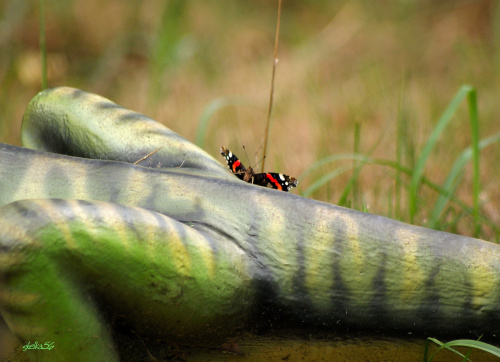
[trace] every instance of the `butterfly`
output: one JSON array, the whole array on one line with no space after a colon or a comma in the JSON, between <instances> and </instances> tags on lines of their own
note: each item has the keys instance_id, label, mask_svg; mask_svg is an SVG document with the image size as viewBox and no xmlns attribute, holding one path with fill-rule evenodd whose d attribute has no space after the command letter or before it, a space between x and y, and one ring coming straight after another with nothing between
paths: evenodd
<instances>
[{"instance_id":1,"label":"butterfly","mask_svg":"<svg viewBox=\"0 0 500 362\"><path fill-rule=\"evenodd\" d=\"M235 176L242 180L259 186L273 188L287 192L292 188L298 186L298 179L279 173L255 173L251 167L245 168L238 158L229 150L222 146L220 150L221 155L225 158L229 169Z\"/></svg>"}]
</instances>

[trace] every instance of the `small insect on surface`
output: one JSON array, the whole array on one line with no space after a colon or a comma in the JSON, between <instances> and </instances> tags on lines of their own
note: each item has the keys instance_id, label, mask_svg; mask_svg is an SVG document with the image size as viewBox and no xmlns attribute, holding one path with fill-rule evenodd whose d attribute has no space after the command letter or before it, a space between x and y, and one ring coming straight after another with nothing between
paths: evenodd
<instances>
[{"instance_id":1,"label":"small insect on surface","mask_svg":"<svg viewBox=\"0 0 500 362\"><path fill-rule=\"evenodd\" d=\"M221 154L226 160L228 167L233 174L243 181L264 187L268 187L287 192L293 187L297 187L298 181L296 178L286 175L278 173L255 173L251 167L245 168L238 158L229 150L222 146L220 149Z\"/></svg>"}]
</instances>

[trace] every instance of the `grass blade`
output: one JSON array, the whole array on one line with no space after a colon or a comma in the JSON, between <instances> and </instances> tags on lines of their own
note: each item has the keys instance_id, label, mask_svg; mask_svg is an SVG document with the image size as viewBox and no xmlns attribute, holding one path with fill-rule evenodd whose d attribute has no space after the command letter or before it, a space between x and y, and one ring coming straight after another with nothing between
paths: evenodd
<instances>
[{"instance_id":1,"label":"grass blade","mask_svg":"<svg viewBox=\"0 0 500 362\"><path fill-rule=\"evenodd\" d=\"M469 113L471 129L473 164L473 204L474 230L474 235L478 238L481 228L479 220L479 195L480 191L479 172L479 124L478 120L477 97L475 89L471 89L468 95Z\"/></svg>"},{"instance_id":2,"label":"grass blade","mask_svg":"<svg viewBox=\"0 0 500 362\"><path fill-rule=\"evenodd\" d=\"M453 193L454 189L458 183L458 179L462 172L466 164L474 156L474 145L473 145L462 152L454 163L445 181L441 187L445 192L440 194L435 204L426 227L435 229L438 224L439 218L445 206ZM477 152L497 142L500 142L500 133L498 133L485 139L478 143L477 148ZM480 222L475 218L479 218L478 210L475 206L473 210L475 222Z\"/></svg>"},{"instance_id":3,"label":"grass blade","mask_svg":"<svg viewBox=\"0 0 500 362\"><path fill-rule=\"evenodd\" d=\"M326 183L330 181L330 180L351 169L353 165L346 165L348 166L343 166L336 169L324 175L311 184L305 191L300 194L305 197L306 197L310 195Z\"/></svg>"},{"instance_id":4,"label":"grass blade","mask_svg":"<svg viewBox=\"0 0 500 362\"><path fill-rule=\"evenodd\" d=\"M443 343L433 338L428 337L428 340L432 341L440 346L430 357L427 361L428 362L432 361L436 353L442 349L447 349L459 355L464 358L466 358L465 356L451 347L466 347L478 349L486 352L498 357L500 357L500 348L491 345L484 342L473 340L464 339L451 341L447 343Z\"/></svg>"},{"instance_id":5,"label":"grass blade","mask_svg":"<svg viewBox=\"0 0 500 362\"><path fill-rule=\"evenodd\" d=\"M329 163L334 162L340 160L356 160L361 161L366 163L370 163L373 161L368 157L363 155L357 154L348 153L344 154L337 154L325 157L314 163L303 172L299 177L299 179L302 179L315 170Z\"/></svg>"},{"instance_id":6,"label":"grass blade","mask_svg":"<svg viewBox=\"0 0 500 362\"><path fill-rule=\"evenodd\" d=\"M380 159L373 159L365 155L353 154L336 154L324 158L316 162L300 175L298 179L303 179L313 171L329 163L342 160L357 160L364 164L383 166L391 168L405 175L411 176L414 172L412 169L402 166L395 161ZM452 181L456 178L454 175L448 176L451 181L445 182L446 189L442 186L435 184L425 177L421 177L421 183L427 187L453 202L467 215L472 215L473 211L469 206L455 196L450 191L453 185ZM301 194L303 196L307 196L326 183L326 182L350 168L342 169L339 168L328 174L323 176ZM463 167L459 165L466 162L471 156L466 149L456 162L453 168L453 174L460 172ZM487 138L480 142L480 149L484 148L496 142L500 141L500 133ZM495 222L480 214L479 216L480 222L492 228L495 233L498 233L499 227Z\"/></svg>"},{"instance_id":7,"label":"grass blade","mask_svg":"<svg viewBox=\"0 0 500 362\"><path fill-rule=\"evenodd\" d=\"M410 184L409 197L409 210L410 222L413 223L417 210L418 191L421 181L424 168L432 150L436 144L441 134L445 130L463 99L474 89L466 85L462 86L443 113L425 145L416 163Z\"/></svg>"}]
</instances>

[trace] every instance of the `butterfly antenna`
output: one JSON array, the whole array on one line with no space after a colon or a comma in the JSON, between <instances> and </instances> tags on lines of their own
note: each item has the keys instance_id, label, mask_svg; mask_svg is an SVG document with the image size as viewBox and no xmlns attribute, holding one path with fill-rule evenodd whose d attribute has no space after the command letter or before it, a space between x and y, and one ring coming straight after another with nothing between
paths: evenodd
<instances>
[{"instance_id":1,"label":"butterfly antenna","mask_svg":"<svg viewBox=\"0 0 500 362\"><path fill-rule=\"evenodd\" d=\"M256 167L259 163L263 162L263 161L266 157L267 156L263 156L261 160L256 163L254 167Z\"/></svg>"},{"instance_id":2,"label":"butterfly antenna","mask_svg":"<svg viewBox=\"0 0 500 362\"><path fill-rule=\"evenodd\" d=\"M242 146L245 152L246 157L248 162L248 165L251 165L246 149L244 145ZM262 161L266 158L265 154L260 161L259 161L253 166L250 168L255 168L259 163L264 162Z\"/></svg>"},{"instance_id":3,"label":"butterfly antenna","mask_svg":"<svg viewBox=\"0 0 500 362\"><path fill-rule=\"evenodd\" d=\"M247 160L247 163L250 167L251 163L248 156L246 149L247 148L243 145L242 147L244 150Z\"/></svg>"}]
</instances>

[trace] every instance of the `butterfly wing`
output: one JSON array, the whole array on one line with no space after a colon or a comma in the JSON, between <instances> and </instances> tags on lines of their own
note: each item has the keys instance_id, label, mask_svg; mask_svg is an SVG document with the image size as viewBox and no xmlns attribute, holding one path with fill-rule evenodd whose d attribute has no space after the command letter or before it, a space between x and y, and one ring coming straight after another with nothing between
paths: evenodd
<instances>
[{"instance_id":1,"label":"butterfly wing","mask_svg":"<svg viewBox=\"0 0 500 362\"><path fill-rule=\"evenodd\" d=\"M220 151L221 154L225 159L227 163L229 170L242 180L244 180L246 169L239 160L236 155L235 155L229 150L221 146Z\"/></svg>"},{"instance_id":2,"label":"butterfly wing","mask_svg":"<svg viewBox=\"0 0 500 362\"><path fill-rule=\"evenodd\" d=\"M260 173L253 175L253 183L260 186L267 187L287 192L292 188L298 186L298 181L293 177L286 175L278 173Z\"/></svg>"}]
</instances>

